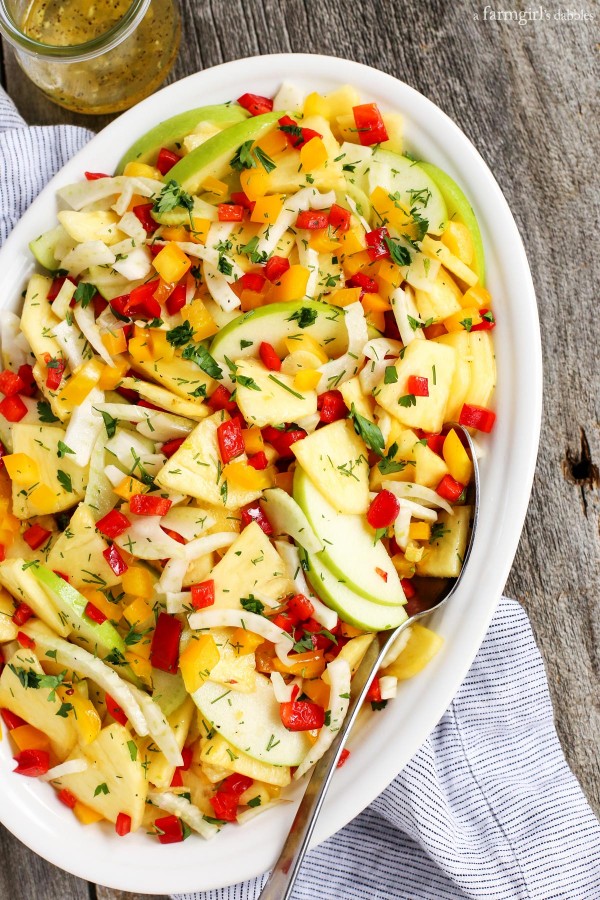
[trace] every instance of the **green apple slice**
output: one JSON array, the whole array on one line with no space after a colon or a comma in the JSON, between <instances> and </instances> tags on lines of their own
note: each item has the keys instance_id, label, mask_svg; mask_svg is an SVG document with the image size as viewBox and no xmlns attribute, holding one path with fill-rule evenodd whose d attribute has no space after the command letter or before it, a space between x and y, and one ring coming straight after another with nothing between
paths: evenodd
<instances>
[{"instance_id":1,"label":"green apple slice","mask_svg":"<svg viewBox=\"0 0 600 900\"><path fill-rule=\"evenodd\" d=\"M336 611L344 621L366 631L380 631L398 627L408 617L403 605L389 606L374 603L355 593L346 583L331 572L316 555L307 554L301 551L301 556L306 574L314 590L325 604Z\"/></svg>"},{"instance_id":2,"label":"green apple slice","mask_svg":"<svg viewBox=\"0 0 600 900\"><path fill-rule=\"evenodd\" d=\"M443 195L448 211L448 218L463 224L469 229L473 242L475 255L472 267L479 277L479 282L483 285L485 281L485 257L483 243L477 219L469 202L463 191L458 185L447 173L430 163L422 162L418 164L434 181Z\"/></svg>"},{"instance_id":3,"label":"green apple slice","mask_svg":"<svg viewBox=\"0 0 600 900\"><path fill-rule=\"evenodd\" d=\"M247 357L258 357L261 342L267 340L279 356L284 356L288 351L285 342L286 338L300 337L306 333L323 347L331 358L337 357L346 351L348 342L347 330L344 323L344 313L342 309L318 300L297 300L263 306L239 316L226 325L213 339L210 349L211 355L218 360L228 359L237 361Z\"/></svg>"},{"instance_id":4,"label":"green apple slice","mask_svg":"<svg viewBox=\"0 0 600 900\"><path fill-rule=\"evenodd\" d=\"M400 580L389 555L380 541L374 542L374 532L369 527L363 515L339 514L320 492L299 465L294 475L293 496L303 510L316 534L325 543L325 550L316 556L331 572L336 578L341 580L352 590L374 604L394 607L404 603L405 599Z\"/></svg>"},{"instance_id":5,"label":"green apple slice","mask_svg":"<svg viewBox=\"0 0 600 900\"><path fill-rule=\"evenodd\" d=\"M62 225L59 225L54 228L40 235L29 243L29 248L38 262L46 269L51 272L57 271L60 267L60 261L56 258L55 253L56 247L59 241L64 239L65 235L65 231Z\"/></svg>"},{"instance_id":6,"label":"green apple slice","mask_svg":"<svg viewBox=\"0 0 600 900\"><path fill-rule=\"evenodd\" d=\"M275 532L275 536L285 534L291 536L296 543L308 551L315 553L323 550L323 543L316 535L306 516L296 501L281 488L270 488L264 492L260 503Z\"/></svg>"},{"instance_id":7,"label":"green apple slice","mask_svg":"<svg viewBox=\"0 0 600 900\"><path fill-rule=\"evenodd\" d=\"M223 128L242 121L248 118L248 114L242 107L226 104L191 109L167 119L148 131L131 146L121 159L116 170L116 174L122 174L124 169L128 162L153 163L158 152L163 147L173 149L202 122L210 122Z\"/></svg>"},{"instance_id":8,"label":"green apple slice","mask_svg":"<svg viewBox=\"0 0 600 900\"><path fill-rule=\"evenodd\" d=\"M180 160L169 172L165 178L175 180L186 191L191 194L198 193L204 181L210 176L221 179L231 171L230 161L239 147L247 141L257 141L275 124L282 115L281 110L247 119L224 130L208 140Z\"/></svg>"},{"instance_id":9,"label":"green apple slice","mask_svg":"<svg viewBox=\"0 0 600 900\"><path fill-rule=\"evenodd\" d=\"M114 627L108 620L100 624L95 623L84 614L88 600L71 585L52 571L41 565L32 565L31 572L44 588L49 597L57 608L60 616L65 618L72 627L73 635L79 643L84 644L92 653L99 649L109 654L116 651L116 658L124 657L127 651L127 647L120 635Z\"/></svg>"},{"instance_id":10,"label":"green apple slice","mask_svg":"<svg viewBox=\"0 0 600 900\"><path fill-rule=\"evenodd\" d=\"M427 232L436 235L443 233L448 216L448 212L443 194L435 181L422 166L403 156L385 150L376 150L366 173L369 197L377 186L398 197L399 202L408 210L416 210L428 223Z\"/></svg>"},{"instance_id":11,"label":"green apple slice","mask_svg":"<svg viewBox=\"0 0 600 900\"><path fill-rule=\"evenodd\" d=\"M192 697L207 724L216 730L231 744L253 758L269 764L283 766L298 766L312 745L310 740L305 732L290 732L284 726L280 717L280 705L276 699L269 679L257 672L255 690L251 693L243 693L225 688L220 684L208 681L194 693Z\"/></svg>"}]
</instances>

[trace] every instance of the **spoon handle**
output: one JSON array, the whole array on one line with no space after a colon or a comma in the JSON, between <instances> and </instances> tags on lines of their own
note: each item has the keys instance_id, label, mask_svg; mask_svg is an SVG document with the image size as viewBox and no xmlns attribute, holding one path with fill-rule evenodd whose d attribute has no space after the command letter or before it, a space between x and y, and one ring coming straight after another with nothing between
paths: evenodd
<instances>
[{"instance_id":1,"label":"spoon handle","mask_svg":"<svg viewBox=\"0 0 600 900\"><path fill-rule=\"evenodd\" d=\"M408 622L392 632L384 632L376 635L352 680L350 704L345 720L329 749L315 766L294 820L279 857L258 900L289 900L301 865L309 846L310 840L348 734L356 719L373 677L388 646Z\"/></svg>"}]
</instances>

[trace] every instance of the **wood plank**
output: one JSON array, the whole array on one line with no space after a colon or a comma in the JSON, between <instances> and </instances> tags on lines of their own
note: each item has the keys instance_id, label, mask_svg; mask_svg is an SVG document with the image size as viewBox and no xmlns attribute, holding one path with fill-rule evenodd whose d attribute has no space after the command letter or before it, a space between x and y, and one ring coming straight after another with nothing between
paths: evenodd
<instances>
[{"instance_id":1,"label":"wood plank","mask_svg":"<svg viewBox=\"0 0 600 900\"><path fill-rule=\"evenodd\" d=\"M600 458L600 436L596 412L598 332L593 274L598 271L591 238L600 212L597 169L593 155L599 129L594 107L597 79L593 53L598 34L587 24L551 22L527 25L486 22L472 18L478 6L409 0L396 8L379 0L356 3L349 0L229 0L183 1L184 39L172 79L232 58L268 52L309 51L349 57L395 74L431 98L455 120L476 145L492 169L517 219L532 266L541 312L546 382L542 443L530 509L507 590L526 607L546 665L559 734L566 756L596 812L600 812L600 712L598 688L600 679L600 549L597 532L600 513L596 464ZM43 896L68 900L87 896L85 885L38 859L0 829L0 896L18 900ZM49 102L27 82L15 61L5 61L6 85L28 122L43 124L68 121L97 129L110 117L74 117ZM133 897L99 887L91 890L100 900L119 900ZM36 873L24 882L21 872Z\"/></svg>"}]
</instances>

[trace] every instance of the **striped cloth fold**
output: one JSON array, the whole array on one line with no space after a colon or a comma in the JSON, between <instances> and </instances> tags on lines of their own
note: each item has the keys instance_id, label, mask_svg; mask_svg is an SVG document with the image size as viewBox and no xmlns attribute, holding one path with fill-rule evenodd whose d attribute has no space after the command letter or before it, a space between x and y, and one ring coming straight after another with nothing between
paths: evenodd
<instances>
[{"instance_id":1,"label":"striped cloth fold","mask_svg":"<svg viewBox=\"0 0 600 900\"><path fill-rule=\"evenodd\" d=\"M386 790L355 820L308 855L295 888L294 900L549 900L600 900L600 826L565 761L553 724L553 714L543 665L526 615L515 601L502 598L482 647L454 701L420 750ZM92 136L90 131L68 126L28 128L6 95L0 91L0 244L47 181ZM186 894L179 900L257 900L265 877L221 889Z\"/></svg>"}]
</instances>

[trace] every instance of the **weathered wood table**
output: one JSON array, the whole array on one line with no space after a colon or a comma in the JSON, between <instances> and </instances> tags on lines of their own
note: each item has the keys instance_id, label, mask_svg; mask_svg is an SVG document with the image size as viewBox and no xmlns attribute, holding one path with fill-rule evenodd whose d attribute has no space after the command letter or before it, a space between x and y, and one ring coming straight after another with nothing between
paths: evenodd
<instances>
[{"instance_id":1,"label":"weathered wood table","mask_svg":"<svg viewBox=\"0 0 600 900\"><path fill-rule=\"evenodd\" d=\"M498 7L507 10L500 20L483 3L373 0L183 0L183 40L173 80L226 60L262 53L308 51L348 57L395 74L432 99L460 125L486 159L508 199L523 236L536 284L543 338L545 371L544 418L537 473L525 529L506 591L520 600L528 611L547 668L559 734L567 758L596 812L600 812L600 507L598 469L600 434L598 419L600 330L594 279L599 274L597 246L600 194L594 148L600 134L597 102L600 7L586 2L571 5L592 14L592 21L565 20L568 7L549 0L544 21L515 21L519 11L530 7L518 1ZM119 893L80 881L43 862L0 828L0 899L5 900L115 900ZM9 51L3 54L3 83L28 122L38 124L70 122L100 129L109 119L74 116L48 102L21 73Z\"/></svg>"}]
</instances>

